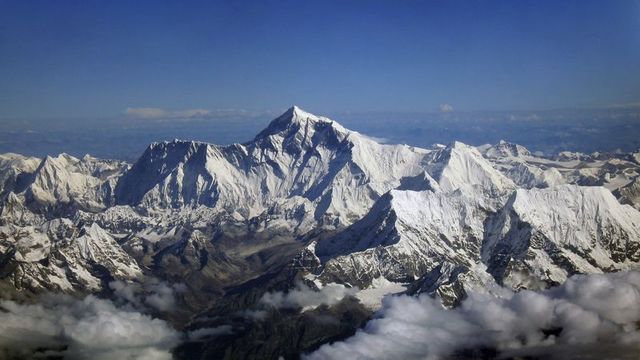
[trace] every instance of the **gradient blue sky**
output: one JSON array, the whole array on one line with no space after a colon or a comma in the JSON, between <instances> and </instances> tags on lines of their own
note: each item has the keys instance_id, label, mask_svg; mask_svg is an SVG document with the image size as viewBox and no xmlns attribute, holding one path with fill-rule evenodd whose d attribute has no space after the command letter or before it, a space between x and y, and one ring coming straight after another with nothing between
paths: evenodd
<instances>
[{"instance_id":1,"label":"gradient blue sky","mask_svg":"<svg viewBox=\"0 0 640 360\"><path fill-rule=\"evenodd\" d=\"M319 113L358 111L433 111L445 103L463 111L601 107L640 101L640 1L258 1L48 1L0 0L0 119L59 118L108 118L121 116L126 108L155 107L175 110L194 109L247 109L253 111L277 111L295 103Z\"/></svg>"}]
</instances>

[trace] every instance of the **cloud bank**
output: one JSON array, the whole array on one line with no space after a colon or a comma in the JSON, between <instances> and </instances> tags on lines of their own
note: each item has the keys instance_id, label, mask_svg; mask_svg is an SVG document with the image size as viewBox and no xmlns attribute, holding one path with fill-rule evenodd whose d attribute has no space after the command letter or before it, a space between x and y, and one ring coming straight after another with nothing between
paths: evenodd
<instances>
[{"instance_id":1,"label":"cloud bank","mask_svg":"<svg viewBox=\"0 0 640 360\"><path fill-rule=\"evenodd\" d=\"M172 359L170 349L180 341L180 335L163 320L153 318L134 310L116 306L112 302L89 295L84 300L78 300L68 296L56 294L45 297L39 304L29 305L22 305L12 301L0 300L0 358L28 358L33 359L55 357L63 357L67 359L97 359L101 360L122 359Z\"/></svg>"},{"instance_id":2,"label":"cloud bank","mask_svg":"<svg viewBox=\"0 0 640 360\"><path fill-rule=\"evenodd\" d=\"M583 275L571 277L560 287L541 292L523 291L502 298L484 294L472 294L457 308L450 310L444 309L439 302L425 295L417 297L401 296L387 298L376 318L368 323L364 329L345 341L323 346L305 358L312 360L356 358L361 359L440 359L465 350L487 348L506 354L548 356L560 350L569 358L587 354L592 358L611 355L611 351L618 351L617 358L632 358L640 352L640 272L625 272L605 275Z\"/></svg>"}]
</instances>

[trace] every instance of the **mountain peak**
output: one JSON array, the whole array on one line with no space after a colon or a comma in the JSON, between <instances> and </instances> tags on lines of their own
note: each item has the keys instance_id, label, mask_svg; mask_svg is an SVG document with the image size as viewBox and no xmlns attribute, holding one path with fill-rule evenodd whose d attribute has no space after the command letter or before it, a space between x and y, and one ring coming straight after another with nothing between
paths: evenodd
<instances>
[{"instance_id":1,"label":"mountain peak","mask_svg":"<svg viewBox=\"0 0 640 360\"><path fill-rule=\"evenodd\" d=\"M317 116L304 110L296 105L294 105L291 107L276 120L280 119L287 120L290 122L295 122L297 123L307 121L315 121L324 120L331 121L329 119Z\"/></svg>"},{"instance_id":2,"label":"mountain peak","mask_svg":"<svg viewBox=\"0 0 640 360\"><path fill-rule=\"evenodd\" d=\"M286 122L293 123L300 123L310 121L315 121L320 120L320 117L306 111L299 107L295 105L286 110L281 116L276 119L281 119Z\"/></svg>"},{"instance_id":3,"label":"mountain peak","mask_svg":"<svg viewBox=\"0 0 640 360\"><path fill-rule=\"evenodd\" d=\"M272 135L281 134L290 134L309 127L311 128L315 128L319 125L333 128L341 133L346 134L348 131L336 122L326 117L314 115L295 105L288 109L281 115L269 123L269 125L256 136L256 139L264 138Z\"/></svg>"},{"instance_id":4,"label":"mountain peak","mask_svg":"<svg viewBox=\"0 0 640 360\"><path fill-rule=\"evenodd\" d=\"M525 156L530 156L531 154L528 149L523 146L503 140L501 140L496 144L491 146L485 150L485 155L492 158L515 158Z\"/></svg>"}]
</instances>

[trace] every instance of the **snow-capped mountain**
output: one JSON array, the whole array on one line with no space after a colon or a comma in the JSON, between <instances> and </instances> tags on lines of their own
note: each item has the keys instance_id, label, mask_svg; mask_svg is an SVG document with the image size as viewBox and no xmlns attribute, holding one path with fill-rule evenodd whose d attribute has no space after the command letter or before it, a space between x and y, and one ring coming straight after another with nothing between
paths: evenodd
<instances>
[{"instance_id":1,"label":"snow-capped mountain","mask_svg":"<svg viewBox=\"0 0 640 360\"><path fill-rule=\"evenodd\" d=\"M393 190L378 201L364 218L334 237L319 241L315 247L317 256L322 260L326 260L322 277L332 281L345 282L362 288L369 286L374 279L381 277L397 282L409 282L420 277L443 261L449 261L467 266L471 266L478 261L483 237L483 222L493 207L484 197L475 195L473 187L465 186L452 192L412 191Z\"/></svg>"},{"instance_id":2,"label":"snow-capped mountain","mask_svg":"<svg viewBox=\"0 0 640 360\"><path fill-rule=\"evenodd\" d=\"M19 292L38 292L45 289L51 291L77 293L97 292L106 287L108 282L117 279L135 279L143 275L136 261L115 241L112 236L96 224L79 227L67 218L49 220L38 226L18 226L10 225L0 226L0 247L4 276L2 285L7 295Z\"/></svg>"},{"instance_id":3,"label":"snow-capped mountain","mask_svg":"<svg viewBox=\"0 0 640 360\"><path fill-rule=\"evenodd\" d=\"M37 168L40 162L40 159L33 157L27 157L17 154L10 153L6 154L0 154L0 179L1 189L0 196L6 196L6 192L15 191L28 181L30 176Z\"/></svg>"},{"instance_id":4,"label":"snow-capped mountain","mask_svg":"<svg viewBox=\"0 0 640 360\"><path fill-rule=\"evenodd\" d=\"M429 156L426 168L429 173L437 180L440 190L444 192L454 191L462 187L470 185L476 188L476 192L484 193L493 197L497 198L509 193L516 188L515 184L503 174L496 170L487 159L483 158L480 152L475 148L457 141L444 148L433 151Z\"/></svg>"},{"instance_id":5,"label":"snow-capped mountain","mask_svg":"<svg viewBox=\"0 0 640 360\"><path fill-rule=\"evenodd\" d=\"M420 165L427 153L423 150L401 145L381 145L358 133L347 130L332 120L307 113L294 106L274 121L251 142L222 147L205 143L177 141L152 144L118 183L115 193L117 204L155 208L172 208L205 206L219 210L243 220L254 218L277 206L292 209L299 209L300 222L308 216L319 222L347 224L364 215L373 202L384 193L400 185L402 179L416 176L424 170Z\"/></svg>"},{"instance_id":6,"label":"snow-capped mountain","mask_svg":"<svg viewBox=\"0 0 640 360\"><path fill-rule=\"evenodd\" d=\"M64 153L56 157L48 156L42 160L35 158L27 158L16 155L9 154L0 159L0 167L5 184L0 192L5 199L12 193L23 200L24 205L38 213L49 216L66 215L73 214L74 210L101 211L112 204L113 188L118 178L128 166L125 162L97 159L88 155L79 159Z\"/></svg>"},{"instance_id":7,"label":"snow-capped mountain","mask_svg":"<svg viewBox=\"0 0 640 360\"><path fill-rule=\"evenodd\" d=\"M225 146L178 140L151 144L134 164L86 157L79 159L65 154L39 159L10 154L0 156L2 287L35 292L45 289L73 292L94 292L104 289L106 279L137 279L151 275L172 281L187 278L194 299L199 292L221 295L229 288L286 268L300 270L319 283L334 282L365 288L393 282L446 298L453 304L463 295L465 287L503 285L520 288L561 282L572 273L613 271L637 266L640 222L637 207L637 179L640 167L637 154L562 154L555 158L540 157L521 146L503 141L497 144L476 147L457 142L425 149L404 145L388 145L346 128L332 120L291 107L248 143Z\"/></svg>"}]
</instances>

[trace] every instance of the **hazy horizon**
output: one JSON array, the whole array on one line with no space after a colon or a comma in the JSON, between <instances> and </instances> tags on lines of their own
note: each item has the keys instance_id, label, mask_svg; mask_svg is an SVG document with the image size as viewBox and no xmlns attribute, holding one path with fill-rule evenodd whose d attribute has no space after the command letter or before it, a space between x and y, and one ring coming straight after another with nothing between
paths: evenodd
<instances>
[{"instance_id":1,"label":"hazy horizon","mask_svg":"<svg viewBox=\"0 0 640 360\"><path fill-rule=\"evenodd\" d=\"M447 144L453 141L461 141L475 146L505 140L526 146L532 151L552 155L562 151L595 152L633 151L640 148L640 110L630 107L580 110L509 111L464 112L460 111L412 112L403 113L395 112L326 113L304 108L317 115L328 116L348 128L375 138L380 142L406 144L421 147L427 147L437 143ZM281 114L283 109L278 112L230 112L218 115L168 118L164 117L146 118L131 116L114 117L106 121L102 119L75 119L61 123L51 122L46 119L6 122L0 124L0 153L13 152L31 156L55 155L65 152L78 157L88 154L96 157L120 159L130 161L135 160L151 142L171 140L175 139L201 141L222 145L249 141L272 120Z\"/></svg>"}]
</instances>

